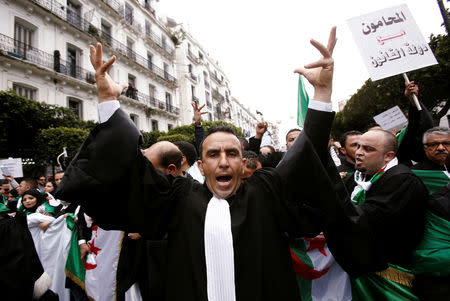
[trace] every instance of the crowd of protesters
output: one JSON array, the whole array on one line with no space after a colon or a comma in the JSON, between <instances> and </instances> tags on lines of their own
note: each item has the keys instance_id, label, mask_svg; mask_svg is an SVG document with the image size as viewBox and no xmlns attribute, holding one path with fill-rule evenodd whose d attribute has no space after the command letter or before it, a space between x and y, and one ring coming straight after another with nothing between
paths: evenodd
<instances>
[{"instance_id":1,"label":"crowd of protesters","mask_svg":"<svg viewBox=\"0 0 450 301\"><path fill-rule=\"evenodd\" d=\"M175 300L182 294L189 300L306 300L304 282L295 281L295 277L304 277L295 266L296 240L317 237L324 238L337 263L349 276L353 298L336 296L336 300L446 300L450 294L450 203L449 195L450 129L435 127L430 112L422 105L420 112L414 105L412 94L419 95L418 86L411 82L406 84L404 101L410 100L408 127L400 131L391 132L372 125L364 132L351 129L336 141L329 139L328 146L319 140L320 131L315 132L315 127L333 117L313 101L308 112L305 129L295 128L286 133L286 153L271 145L261 145L263 135L267 132L267 122L258 123L252 138L236 137L231 128L225 126L204 131L202 124L202 106L192 102L196 143L161 141L136 154L130 151L132 160L123 159L101 175L96 161L87 170L85 162L95 161L82 149L67 171L58 173L52 178L45 176L18 179L5 175L1 184L0 223L0 284L6 295L17 300L58 300L58 295L52 291L28 230L31 216L40 215L55 218L75 213L79 256L82 262L91 251L92 225L126 231L117 270L117 298L125 301L125 292L137 283L142 300ZM208 244L209 202L228 200L231 224L218 236L223 240L231 239L231 252ZM100 77L114 61L101 62L101 46L91 47L91 62ZM72 300L89 300L85 288L69 277L65 280ZM119 132L130 125L117 117L120 112L99 121L109 124L116 122L120 125L113 129L130 141L135 133ZM331 58L335 42L332 32L328 46L315 45L326 59ZM292 255L291 267L285 266L285 260L269 254L288 254L290 245ZM197 205L197 199L206 198L201 211L183 215ZM39 228L45 232L54 220L38 219ZM201 250L201 261L192 256L193 264L185 262L193 250ZM122 196L118 184L134 182ZM156 197L154 203L135 200L141 196ZM319 90L316 81L303 71L299 71ZM323 62L318 69L332 67L332 60ZM121 155L134 146L133 142L118 151ZM241 284L253 281L262 282L243 289ZM259 194L260 204L253 204L252 194ZM192 202L172 201L181 195ZM254 223L262 229L259 233L250 230ZM103 151L102 141L92 149ZM100 100L102 91L101 81L97 80ZM217 268L211 260L221 261L225 262ZM216 162L213 172L206 162ZM266 248L262 242L282 247ZM264 216L255 220L254 210ZM218 212L214 219L221 219L223 211ZM232 273L222 274L231 265ZM180 229L181 225L190 225L191 229ZM210 286L214 281L225 288L219 287ZM250 200L243 205L238 202L243 199ZM269 265L269 275L262 271ZM126 170L126 174L117 174L118 170ZM192 271L182 265L193 265ZM269 210L260 209L270 203ZM140 186L150 185L148 191ZM245 256L253 253L256 259ZM299 191L294 190L297 180Z\"/></svg>"}]
</instances>

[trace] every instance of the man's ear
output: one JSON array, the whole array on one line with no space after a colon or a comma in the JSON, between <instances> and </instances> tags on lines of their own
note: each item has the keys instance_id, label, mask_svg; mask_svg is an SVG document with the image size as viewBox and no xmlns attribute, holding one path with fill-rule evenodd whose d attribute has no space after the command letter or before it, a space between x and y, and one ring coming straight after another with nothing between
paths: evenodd
<instances>
[{"instance_id":1,"label":"man's ear","mask_svg":"<svg viewBox=\"0 0 450 301\"><path fill-rule=\"evenodd\" d=\"M179 174L178 175L178 170L174 164L169 164L169 166L167 168L167 173L172 175L173 176L178 176Z\"/></svg>"},{"instance_id":2,"label":"man's ear","mask_svg":"<svg viewBox=\"0 0 450 301\"><path fill-rule=\"evenodd\" d=\"M385 161L388 162L394 158L395 157L395 153L394 151L390 151L386 153L385 156Z\"/></svg>"},{"instance_id":3,"label":"man's ear","mask_svg":"<svg viewBox=\"0 0 450 301\"><path fill-rule=\"evenodd\" d=\"M343 155L346 155L346 149L342 147L341 146L340 150Z\"/></svg>"},{"instance_id":4,"label":"man's ear","mask_svg":"<svg viewBox=\"0 0 450 301\"><path fill-rule=\"evenodd\" d=\"M243 165L242 166L242 173L243 175L245 171L246 161L247 163L247 158L243 158L242 161Z\"/></svg>"},{"instance_id":5,"label":"man's ear","mask_svg":"<svg viewBox=\"0 0 450 301\"><path fill-rule=\"evenodd\" d=\"M205 176L203 167L203 163L202 160L198 160L197 163L199 169L203 177L204 176Z\"/></svg>"}]
</instances>

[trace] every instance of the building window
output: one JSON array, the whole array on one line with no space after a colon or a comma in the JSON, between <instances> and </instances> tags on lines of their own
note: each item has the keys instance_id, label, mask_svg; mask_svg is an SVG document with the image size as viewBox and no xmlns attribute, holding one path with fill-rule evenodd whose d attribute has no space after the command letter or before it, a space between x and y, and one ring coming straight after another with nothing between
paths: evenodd
<instances>
[{"instance_id":1,"label":"building window","mask_svg":"<svg viewBox=\"0 0 450 301\"><path fill-rule=\"evenodd\" d=\"M133 8L126 3L125 4L125 19L128 23L132 25L133 23Z\"/></svg>"},{"instance_id":2,"label":"building window","mask_svg":"<svg viewBox=\"0 0 450 301\"><path fill-rule=\"evenodd\" d=\"M13 89L17 95L23 96L29 99L36 100L37 90L37 89L32 87L21 85L22 84L13 83Z\"/></svg>"},{"instance_id":3,"label":"building window","mask_svg":"<svg viewBox=\"0 0 450 301\"><path fill-rule=\"evenodd\" d=\"M172 110L172 98L170 93L166 92L165 94L166 106L167 111L171 112Z\"/></svg>"},{"instance_id":4,"label":"building window","mask_svg":"<svg viewBox=\"0 0 450 301\"><path fill-rule=\"evenodd\" d=\"M210 113L208 113L208 117L209 121L213 121L212 114Z\"/></svg>"},{"instance_id":5,"label":"building window","mask_svg":"<svg viewBox=\"0 0 450 301\"><path fill-rule=\"evenodd\" d=\"M200 60L203 60L203 55L199 50L198 55Z\"/></svg>"},{"instance_id":6,"label":"building window","mask_svg":"<svg viewBox=\"0 0 450 301\"><path fill-rule=\"evenodd\" d=\"M151 53L147 53L147 67L151 70L153 70L153 55Z\"/></svg>"},{"instance_id":7,"label":"building window","mask_svg":"<svg viewBox=\"0 0 450 301\"><path fill-rule=\"evenodd\" d=\"M35 35L35 30L32 26L27 24L23 21L16 19L15 22L14 44L15 48L15 52L21 55L22 55L25 59L27 55L27 51L31 49L34 43L33 44L34 33Z\"/></svg>"},{"instance_id":8,"label":"building window","mask_svg":"<svg viewBox=\"0 0 450 301\"><path fill-rule=\"evenodd\" d=\"M82 101L78 99L74 98L68 98L68 107L74 114L80 118L82 118Z\"/></svg>"},{"instance_id":9,"label":"building window","mask_svg":"<svg viewBox=\"0 0 450 301\"><path fill-rule=\"evenodd\" d=\"M81 67L80 69L81 63L80 61L81 57L81 50L71 45L68 45L67 50L67 61L66 65L67 71L67 75L68 75L75 78L81 78L82 74L81 73Z\"/></svg>"},{"instance_id":10,"label":"building window","mask_svg":"<svg viewBox=\"0 0 450 301\"><path fill-rule=\"evenodd\" d=\"M168 130L170 130L174 127L173 126L172 124L168 124Z\"/></svg>"},{"instance_id":11,"label":"building window","mask_svg":"<svg viewBox=\"0 0 450 301\"><path fill-rule=\"evenodd\" d=\"M134 114L130 114L130 118L134 124L135 124L138 129L139 127L138 122L139 118L138 115Z\"/></svg>"},{"instance_id":12,"label":"building window","mask_svg":"<svg viewBox=\"0 0 450 301\"><path fill-rule=\"evenodd\" d=\"M156 120L152 120L151 123L152 127L152 131L157 131L158 129L158 121Z\"/></svg>"},{"instance_id":13,"label":"building window","mask_svg":"<svg viewBox=\"0 0 450 301\"><path fill-rule=\"evenodd\" d=\"M147 19L145 22L145 32L147 36L151 36L151 24Z\"/></svg>"},{"instance_id":14,"label":"building window","mask_svg":"<svg viewBox=\"0 0 450 301\"><path fill-rule=\"evenodd\" d=\"M101 36L107 43L111 45L112 43L112 36L111 31L112 33L111 27L112 26L108 24L103 20L102 19L101 26Z\"/></svg>"},{"instance_id":15,"label":"building window","mask_svg":"<svg viewBox=\"0 0 450 301\"><path fill-rule=\"evenodd\" d=\"M136 77L130 74L128 74L128 87L125 93L125 96L137 100L137 93L138 91L136 87Z\"/></svg>"},{"instance_id":16,"label":"building window","mask_svg":"<svg viewBox=\"0 0 450 301\"><path fill-rule=\"evenodd\" d=\"M195 86L191 85L191 89L192 101L194 101L196 97L195 94Z\"/></svg>"},{"instance_id":17,"label":"building window","mask_svg":"<svg viewBox=\"0 0 450 301\"><path fill-rule=\"evenodd\" d=\"M127 39L127 56L132 59L135 60L136 60L136 56L133 50L134 48L134 41L128 38Z\"/></svg>"},{"instance_id":18,"label":"building window","mask_svg":"<svg viewBox=\"0 0 450 301\"><path fill-rule=\"evenodd\" d=\"M168 68L169 68L167 63L163 63L164 77L165 79L169 79L169 75Z\"/></svg>"},{"instance_id":19,"label":"building window","mask_svg":"<svg viewBox=\"0 0 450 301\"><path fill-rule=\"evenodd\" d=\"M166 49L167 43L166 36L162 35L162 40L161 38L162 42L162 48L165 49Z\"/></svg>"},{"instance_id":20,"label":"building window","mask_svg":"<svg viewBox=\"0 0 450 301\"><path fill-rule=\"evenodd\" d=\"M81 5L72 1L68 0L67 3L67 13L66 17L67 21L73 24L78 27L81 27Z\"/></svg>"}]
</instances>

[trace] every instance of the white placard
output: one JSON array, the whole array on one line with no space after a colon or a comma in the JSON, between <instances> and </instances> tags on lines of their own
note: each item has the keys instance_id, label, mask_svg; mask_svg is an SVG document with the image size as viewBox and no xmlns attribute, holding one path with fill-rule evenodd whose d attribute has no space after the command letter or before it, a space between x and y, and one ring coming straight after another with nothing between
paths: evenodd
<instances>
[{"instance_id":1,"label":"white placard","mask_svg":"<svg viewBox=\"0 0 450 301\"><path fill-rule=\"evenodd\" d=\"M375 116L374 119L377 124L381 126L382 129L387 130L395 129L399 129L403 128L404 125L408 123L408 120L398 106L389 109L380 114Z\"/></svg>"},{"instance_id":2,"label":"white placard","mask_svg":"<svg viewBox=\"0 0 450 301\"><path fill-rule=\"evenodd\" d=\"M0 160L0 165L1 167L5 167L9 170L11 175L15 178L19 178L23 177L22 161L21 158L10 158L6 159ZM0 179L4 179L4 177L3 177L0 172Z\"/></svg>"},{"instance_id":3,"label":"white placard","mask_svg":"<svg viewBox=\"0 0 450 301\"><path fill-rule=\"evenodd\" d=\"M384 9L368 14L347 20L349 26L367 68L370 76L373 81L409 71L436 64L438 64L433 54L431 49L425 40L411 14L406 4L398 6Z\"/></svg>"}]
</instances>

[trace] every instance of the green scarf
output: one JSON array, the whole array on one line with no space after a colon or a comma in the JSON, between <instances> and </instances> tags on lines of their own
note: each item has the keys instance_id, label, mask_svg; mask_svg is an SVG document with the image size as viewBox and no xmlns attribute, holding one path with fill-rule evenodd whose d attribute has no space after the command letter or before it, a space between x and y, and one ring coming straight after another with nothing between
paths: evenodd
<instances>
[{"instance_id":1,"label":"green scarf","mask_svg":"<svg viewBox=\"0 0 450 301\"><path fill-rule=\"evenodd\" d=\"M353 199L353 202L357 205L361 205L365 203L366 197L366 190L365 190L362 188L355 196ZM372 184L378 180L385 172L386 168L386 166L380 170L375 173L369 181Z\"/></svg>"}]
</instances>

